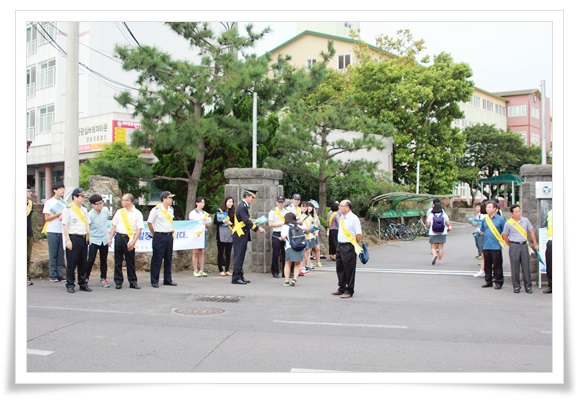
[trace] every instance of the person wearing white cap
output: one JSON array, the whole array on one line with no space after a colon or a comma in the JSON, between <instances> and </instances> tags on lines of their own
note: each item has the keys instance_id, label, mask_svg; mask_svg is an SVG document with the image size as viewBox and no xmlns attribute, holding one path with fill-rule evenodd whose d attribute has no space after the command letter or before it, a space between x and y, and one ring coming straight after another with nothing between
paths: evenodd
<instances>
[{"instance_id":1,"label":"person wearing white cap","mask_svg":"<svg viewBox=\"0 0 580 400\"><path fill-rule=\"evenodd\" d=\"M163 191L160 196L161 203L152 209L149 215L147 222L152 238L152 254L150 272L150 280L152 287L159 288L159 278L162 261L164 266L164 274L163 285L176 286L172 279L172 275L171 270L172 266L172 262L174 234L173 220L174 216L174 210L172 206L174 194L167 191Z\"/></svg>"}]
</instances>

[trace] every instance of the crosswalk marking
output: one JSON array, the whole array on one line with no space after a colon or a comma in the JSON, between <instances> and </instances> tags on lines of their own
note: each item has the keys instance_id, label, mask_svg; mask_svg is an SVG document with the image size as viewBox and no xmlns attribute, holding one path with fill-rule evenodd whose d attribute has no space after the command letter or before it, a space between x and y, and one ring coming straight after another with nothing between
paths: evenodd
<instances>
[{"instance_id":1,"label":"crosswalk marking","mask_svg":"<svg viewBox=\"0 0 580 400\"><path fill-rule=\"evenodd\" d=\"M373 268L357 267L355 272L369 272L380 273L403 274L411 274L434 275L445 275L468 276L472 276L477 271L456 271L452 270L430 269L431 270L423 269L408 269L386 268ZM334 272L336 271L335 267L323 267L315 269L317 270L330 272ZM504 270L504 277L508 277L512 274Z\"/></svg>"},{"instance_id":2,"label":"crosswalk marking","mask_svg":"<svg viewBox=\"0 0 580 400\"><path fill-rule=\"evenodd\" d=\"M298 321L278 320L274 320L273 322L280 323L292 324L315 325L337 326L350 327L384 328L389 329L407 329L407 326L382 325L360 324L333 323L327 322L320 322Z\"/></svg>"}]
</instances>

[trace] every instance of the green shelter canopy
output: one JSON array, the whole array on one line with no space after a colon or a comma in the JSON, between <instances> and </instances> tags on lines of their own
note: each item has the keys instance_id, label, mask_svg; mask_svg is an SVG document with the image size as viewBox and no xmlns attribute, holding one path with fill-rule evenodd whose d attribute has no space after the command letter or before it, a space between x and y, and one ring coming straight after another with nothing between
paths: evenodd
<instances>
[{"instance_id":1,"label":"green shelter canopy","mask_svg":"<svg viewBox=\"0 0 580 400\"><path fill-rule=\"evenodd\" d=\"M519 185L524 182L524 179L517 175L511 174L503 174L495 176L494 176L490 178L484 179L477 181L481 184L503 184L512 183L512 182Z\"/></svg>"}]
</instances>

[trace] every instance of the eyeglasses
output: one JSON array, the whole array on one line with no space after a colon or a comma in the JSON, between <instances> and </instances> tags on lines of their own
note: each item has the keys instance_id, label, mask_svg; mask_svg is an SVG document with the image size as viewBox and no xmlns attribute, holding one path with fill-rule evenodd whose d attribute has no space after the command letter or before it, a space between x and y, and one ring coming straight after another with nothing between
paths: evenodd
<instances>
[{"instance_id":1,"label":"eyeglasses","mask_svg":"<svg viewBox=\"0 0 580 400\"><path fill-rule=\"evenodd\" d=\"M103 205L103 202L101 201L97 202L93 204L97 206Z\"/></svg>"}]
</instances>

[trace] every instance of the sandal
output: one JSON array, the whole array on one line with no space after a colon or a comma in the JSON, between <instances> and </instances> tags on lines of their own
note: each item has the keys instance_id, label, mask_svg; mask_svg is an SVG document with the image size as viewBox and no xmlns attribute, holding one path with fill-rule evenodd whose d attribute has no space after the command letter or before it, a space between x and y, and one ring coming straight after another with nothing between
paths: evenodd
<instances>
[{"instance_id":1,"label":"sandal","mask_svg":"<svg viewBox=\"0 0 580 400\"><path fill-rule=\"evenodd\" d=\"M226 273L222 271L221 273L220 271L220 276L226 276Z\"/></svg>"}]
</instances>

